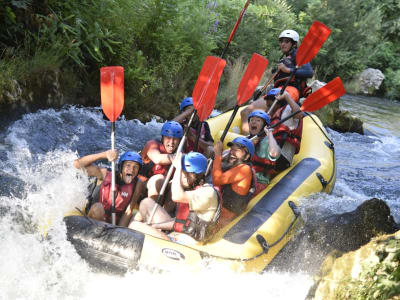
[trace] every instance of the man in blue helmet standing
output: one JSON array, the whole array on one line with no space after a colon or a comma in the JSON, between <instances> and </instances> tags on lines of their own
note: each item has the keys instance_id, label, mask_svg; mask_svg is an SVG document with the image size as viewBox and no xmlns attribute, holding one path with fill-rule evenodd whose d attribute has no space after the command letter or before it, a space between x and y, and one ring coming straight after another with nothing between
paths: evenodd
<instances>
[{"instance_id":1,"label":"man in blue helmet standing","mask_svg":"<svg viewBox=\"0 0 400 300\"><path fill-rule=\"evenodd\" d=\"M142 200L138 212L129 227L134 229L138 229L144 232L148 232L154 235L177 242L186 244L196 242L205 242L212 237L216 223L220 214L220 206L217 191L209 184L205 183L205 174L207 167L207 159L203 154L196 152L191 152L187 154L178 153L174 161L174 165L176 169L172 180L171 189L171 199L177 204L175 214L175 218L162 207L158 207L152 219L151 226L141 222L146 222L150 216L156 202L151 198L146 198ZM168 236L160 230L173 231Z\"/></svg>"},{"instance_id":2,"label":"man in blue helmet standing","mask_svg":"<svg viewBox=\"0 0 400 300\"><path fill-rule=\"evenodd\" d=\"M213 146L214 141L211 135L211 131L207 122L201 122L196 114L191 124L190 130L188 131L187 140L184 150L187 153L195 150L203 154L208 157L211 155L210 150ZM187 127L190 117L194 110L193 101L192 97L186 97L181 101L179 110L180 114L173 119L175 121L180 123L183 127ZM194 149L199 130L200 132L198 143L198 149Z\"/></svg>"},{"instance_id":3,"label":"man in blue helmet standing","mask_svg":"<svg viewBox=\"0 0 400 300\"><path fill-rule=\"evenodd\" d=\"M121 156L118 162L118 170L116 176L116 183L115 208L118 226L127 226L132 215L133 209L138 203L143 188L143 184L137 176L142 165L142 160L139 154L133 151L128 151ZM95 154L91 154L75 160L73 164L75 168L85 170L89 176L94 177L103 182L95 190L97 194L92 196L93 203L88 202L88 217L98 220L103 221L111 222L111 216L112 194L111 187L112 175L109 169L97 166L93 162L106 159L110 162L116 160L118 156L117 150L110 150Z\"/></svg>"}]
</instances>

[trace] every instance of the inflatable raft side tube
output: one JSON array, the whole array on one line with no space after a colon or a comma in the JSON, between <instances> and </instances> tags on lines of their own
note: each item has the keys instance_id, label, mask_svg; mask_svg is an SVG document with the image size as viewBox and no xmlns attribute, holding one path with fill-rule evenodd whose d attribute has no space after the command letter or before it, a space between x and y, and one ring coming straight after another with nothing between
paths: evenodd
<instances>
[{"instance_id":1,"label":"inflatable raft side tube","mask_svg":"<svg viewBox=\"0 0 400 300\"><path fill-rule=\"evenodd\" d=\"M63 219L67 227L67 240L71 242L80 256L92 267L99 270L117 274L124 273L128 270L137 268L137 264L140 258L145 237L143 233L127 228L119 227L103 222L98 221L82 216L68 216Z\"/></svg>"},{"instance_id":2,"label":"inflatable raft side tube","mask_svg":"<svg viewBox=\"0 0 400 300\"><path fill-rule=\"evenodd\" d=\"M291 170L266 194L258 202L246 215L224 235L224 239L236 244L244 244L268 219L292 193L317 169L321 165L320 161L314 158L306 158L301 161Z\"/></svg>"}]
</instances>

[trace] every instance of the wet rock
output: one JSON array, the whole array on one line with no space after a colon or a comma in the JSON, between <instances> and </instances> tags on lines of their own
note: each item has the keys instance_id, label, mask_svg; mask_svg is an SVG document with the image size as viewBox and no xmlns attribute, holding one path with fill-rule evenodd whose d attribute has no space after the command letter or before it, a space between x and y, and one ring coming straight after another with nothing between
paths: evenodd
<instances>
[{"instance_id":1,"label":"wet rock","mask_svg":"<svg viewBox=\"0 0 400 300\"><path fill-rule=\"evenodd\" d=\"M336 250L344 252L355 250L367 243L374 237L383 234L392 233L399 229L390 213L390 209L384 201L376 198L374 198L364 202L353 211L335 215L319 220L305 226L305 231L313 244L324 247L328 250Z\"/></svg>"},{"instance_id":2,"label":"wet rock","mask_svg":"<svg viewBox=\"0 0 400 300\"><path fill-rule=\"evenodd\" d=\"M320 109L312 113L318 116L324 125L334 130L342 133L347 132L353 132L361 134L364 134L363 126L363 122L359 119L353 116L347 111L341 111L339 104L340 99L332 102ZM317 90L326 84L315 79L310 85L314 93Z\"/></svg>"},{"instance_id":3,"label":"wet rock","mask_svg":"<svg viewBox=\"0 0 400 300\"><path fill-rule=\"evenodd\" d=\"M384 75L380 70L371 68L367 68L360 74L359 79L359 83L360 91L365 94L372 95L373 95L375 91L379 89L385 77Z\"/></svg>"},{"instance_id":4,"label":"wet rock","mask_svg":"<svg viewBox=\"0 0 400 300\"><path fill-rule=\"evenodd\" d=\"M399 271L400 267L400 231L394 234L381 236L373 240L356 251L350 252L340 256L340 253L334 252L326 258L318 274L314 279L315 283L309 292L307 299L322 299L326 300L333 299L400 299L400 275Z\"/></svg>"}]
</instances>

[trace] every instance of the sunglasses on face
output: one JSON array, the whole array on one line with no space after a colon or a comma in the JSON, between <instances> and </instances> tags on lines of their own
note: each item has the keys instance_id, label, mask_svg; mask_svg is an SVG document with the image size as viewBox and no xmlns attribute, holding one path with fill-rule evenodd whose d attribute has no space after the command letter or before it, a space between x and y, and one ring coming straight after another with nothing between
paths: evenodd
<instances>
[{"instance_id":1,"label":"sunglasses on face","mask_svg":"<svg viewBox=\"0 0 400 300\"><path fill-rule=\"evenodd\" d=\"M279 43L290 43L293 41L291 39L287 38L281 38L280 40L279 38Z\"/></svg>"}]
</instances>

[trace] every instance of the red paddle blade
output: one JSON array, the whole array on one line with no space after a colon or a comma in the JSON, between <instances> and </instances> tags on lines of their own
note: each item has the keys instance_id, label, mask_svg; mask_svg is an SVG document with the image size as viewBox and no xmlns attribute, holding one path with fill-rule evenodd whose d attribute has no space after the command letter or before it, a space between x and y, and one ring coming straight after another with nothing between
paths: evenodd
<instances>
[{"instance_id":1,"label":"red paddle blade","mask_svg":"<svg viewBox=\"0 0 400 300\"><path fill-rule=\"evenodd\" d=\"M316 55L330 34L331 32L330 28L318 21L314 21L306 35L303 40L297 51L296 59L296 63L299 67L311 61Z\"/></svg>"},{"instance_id":2,"label":"red paddle blade","mask_svg":"<svg viewBox=\"0 0 400 300\"><path fill-rule=\"evenodd\" d=\"M254 53L251 58L250 62L249 62L245 72L238 87L237 94L237 105L239 106L249 100L258 85L260 80L268 64L268 60L262 56L256 53Z\"/></svg>"},{"instance_id":3,"label":"red paddle blade","mask_svg":"<svg viewBox=\"0 0 400 300\"><path fill-rule=\"evenodd\" d=\"M204 121L211 113L214 107L215 102L218 90L220 79L223 71L226 64L226 61L220 58L212 56L208 56L204 62L201 70L197 80L192 94L193 102L194 107L197 111L198 116L201 121Z\"/></svg>"},{"instance_id":4,"label":"red paddle blade","mask_svg":"<svg viewBox=\"0 0 400 300\"><path fill-rule=\"evenodd\" d=\"M119 66L111 66L107 67L102 67L100 70L101 99L101 103L103 111L109 120L113 123L119 117L123 109L124 103L124 71L123 67Z\"/></svg>"},{"instance_id":5,"label":"red paddle blade","mask_svg":"<svg viewBox=\"0 0 400 300\"><path fill-rule=\"evenodd\" d=\"M321 108L330 103L334 101L345 94L346 92L342 82L340 78L338 76L327 84L316 91L306 98L306 99L301 107L301 110L304 111L312 112Z\"/></svg>"}]
</instances>

